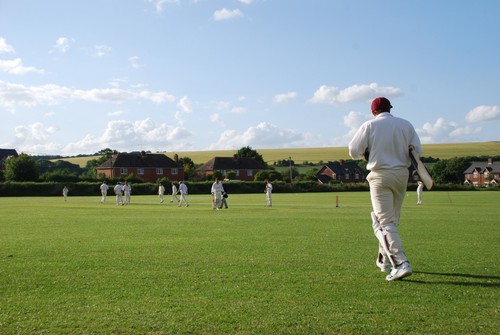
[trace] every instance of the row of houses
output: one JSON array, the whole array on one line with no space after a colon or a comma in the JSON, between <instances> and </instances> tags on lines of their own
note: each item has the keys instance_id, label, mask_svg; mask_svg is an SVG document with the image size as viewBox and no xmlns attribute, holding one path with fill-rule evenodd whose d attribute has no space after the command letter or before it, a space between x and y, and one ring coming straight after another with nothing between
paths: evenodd
<instances>
[{"instance_id":1,"label":"row of houses","mask_svg":"<svg viewBox=\"0 0 500 335\"><path fill-rule=\"evenodd\" d=\"M164 154L156 154L143 152L119 153L114 155L102 164L97 167L97 175L101 178L125 178L133 174L145 182L155 182L159 179L166 178L172 181L184 181L184 167L179 163L177 154L173 159ZM232 171L236 180L247 181L253 181L255 176L258 172L266 169L265 165L252 158L236 156L232 157L214 157L197 169L198 173L207 177L219 171L223 176ZM364 182L368 173L355 163L342 161L330 162L324 165L316 174L318 182L326 184L331 182L348 183ZM464 183L476 186L487 186L500 184L500 162L494 162L491 157L487 162L472 162L471 166L464 172ZM0 168L2 169L6 159L19 156L14 149L0 149ZM409 167L410 174L409 182L416 182L419 178L414 169Z\"/></svg>"}]
</instances>

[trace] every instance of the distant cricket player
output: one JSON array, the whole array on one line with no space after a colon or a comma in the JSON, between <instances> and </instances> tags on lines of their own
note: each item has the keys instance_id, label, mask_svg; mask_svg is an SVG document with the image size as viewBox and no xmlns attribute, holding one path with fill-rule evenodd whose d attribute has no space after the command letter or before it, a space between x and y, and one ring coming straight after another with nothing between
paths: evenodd
<instances>
[{"instance_id":1,"label":"distant cricket player","mask_svg":"<svg viewBox=\"0 0 500 335\"><path fill-rule=\"evenodd\" d=\"M371 171L366 178L370 186L370 193L373 212L371 213L374 232L379 242L379 251L376 264L384 273L392 270L385 280L392 281L412 275L412 270L404 251L398 231L400 213L406 192L409 174L408 168L411 163L409 155L409 146L413 145L418 154L422 151L420 140L412 124L406 120L394 116L390 113L392 107L390 101L384 97L380 97L373 100L371 106L371 113L375 118L362 124L349 144L349 155L355 159L367 159L367 169Z\"/></svg>"}]
</instances>

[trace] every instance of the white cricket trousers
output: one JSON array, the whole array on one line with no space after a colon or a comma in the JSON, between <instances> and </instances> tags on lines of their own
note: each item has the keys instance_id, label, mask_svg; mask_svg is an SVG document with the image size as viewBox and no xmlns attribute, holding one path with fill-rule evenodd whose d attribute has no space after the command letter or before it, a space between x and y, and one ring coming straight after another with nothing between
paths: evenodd
<instances>
[{"instance_id":1,"label":"white cricket trousers","mask_svg":"<svg viewBox=\"0 0 500 335\"><path fill-rule=\"evenodd\" d=\"M373 210L378 220L379 225L377 229L381 229L387 243L391 255L387 255L392 257L395 264L399 265L408 260L404 252L398 230L401 208L405 198L409 173L407 168L392 170L381 170L371 171L366 178L370 186L370 193ZM377 236L376 226L374 224L374 231Z\"/></svg>"}]
</instances>

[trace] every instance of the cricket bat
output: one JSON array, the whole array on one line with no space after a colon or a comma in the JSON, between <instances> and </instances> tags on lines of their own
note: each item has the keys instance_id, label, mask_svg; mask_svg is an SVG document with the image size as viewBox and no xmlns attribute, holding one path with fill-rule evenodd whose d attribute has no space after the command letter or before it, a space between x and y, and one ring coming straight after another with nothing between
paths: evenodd
<instances>
[{"instance_id":1,"label":"cricket bat","mask_svg":"<svg viewBox=\"0 0 500 335\"><path fill-rule=\"evenodd\" d=\"M417 172L420 178L428 190L431 190L433 183L432 177L426 167L420 159L420 157L418 153L412 145L410 145L409 148L409 155L413 166Z\"/></svg>"}]
</instances>

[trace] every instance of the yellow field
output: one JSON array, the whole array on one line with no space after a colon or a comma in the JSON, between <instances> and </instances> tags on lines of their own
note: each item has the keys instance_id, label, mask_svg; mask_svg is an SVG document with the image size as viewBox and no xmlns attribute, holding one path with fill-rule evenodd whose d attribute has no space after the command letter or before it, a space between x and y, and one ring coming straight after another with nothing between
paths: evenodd
<instances>
[{"instance_id":1,"label":"yellow field","mask_svg":"<svg viewBox=\"0 0 500 335\"><path fill-rule=\"evenodd\" d=\"M297 164L301 164L306 161L313 163L333 161L344 159L349 159L348 151L347 147L325 147L323 148L300 148L278 149L253 149L263 156L264 160L270 165L279 160L288 160L289 156ZM500 155L500 142L495 142L490 142L459 143L445 144L429 144L423 145L424 152L423 156L444 159L448 159L453 157L474 156L496 156ZM214 157L228 157L235 154L238 150L215 150L213 151L196 151L174 152L166 152L164 153L172 159L175 153L180 157L189 157L197 164L202 164ZM76 157L72 158L65 158L64 160L84 167L87 161L97 157Z\"/></svg>"}]
</instances>

